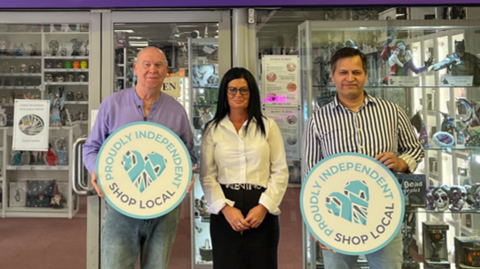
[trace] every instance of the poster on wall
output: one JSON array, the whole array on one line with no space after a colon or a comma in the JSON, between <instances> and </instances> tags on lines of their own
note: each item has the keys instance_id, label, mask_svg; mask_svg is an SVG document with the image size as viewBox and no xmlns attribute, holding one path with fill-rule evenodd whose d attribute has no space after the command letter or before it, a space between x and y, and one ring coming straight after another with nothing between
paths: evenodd
<instances>
[{"instance_id":1,"label":"poster on wall","mask_svg":"<svg viewBox=\"0 0 480 269\"><path fill-rule=\"evenodd\" d=\"M299 133L300 126L299 125L300 112L297 108L275 107L266 107L264 111L265 115L275 120L281 132L284 141L284 145L286 153L287 160L296 160L300 159L300 146L301 142L299 138L300 134Z\"/></svg>"},{"instance_id":2,"label":"poster on wall","mask_svg":"<svg viewBox=\"0 0 480 269\"><path fill-rule=\"evenodd\" d=\"M292 55L265 55L262 59L263 72L262 75L262 100L264 104L273 105L279 105L298 106L300 103L300 83L299 63L298 56Z\"/></svg>"},{"instance_id":3,"label":"poster on wall","mask_svg":"<svg viewBox=\"0 0 480 269\"><path fill-rule=\"evenodd\" d=\"M14 115L13 141L12 150L18 151L19 150L44 151L48 151L50 116L50 100L19 100L15 100Z\"/></svg>"}]
</instances>

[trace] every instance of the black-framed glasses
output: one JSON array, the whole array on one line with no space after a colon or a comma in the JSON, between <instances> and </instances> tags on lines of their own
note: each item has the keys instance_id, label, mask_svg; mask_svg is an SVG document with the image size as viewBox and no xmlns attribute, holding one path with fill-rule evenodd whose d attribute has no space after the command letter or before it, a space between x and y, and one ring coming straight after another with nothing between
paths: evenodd
<instances>
[{"instance_id":1,"label":"black-framed glasses","mask_svg":"<svg viewBox=\"0 0 480 269\"><path fill-rule=\"evenodd\" d=\"M250 91L249 88L241 88L239 89L231 87L232 88L227 88L227 92L228 94L233 96L237 94L238 90L242 96L247 95L251 92Z\"/></svg>"}]
</instances>

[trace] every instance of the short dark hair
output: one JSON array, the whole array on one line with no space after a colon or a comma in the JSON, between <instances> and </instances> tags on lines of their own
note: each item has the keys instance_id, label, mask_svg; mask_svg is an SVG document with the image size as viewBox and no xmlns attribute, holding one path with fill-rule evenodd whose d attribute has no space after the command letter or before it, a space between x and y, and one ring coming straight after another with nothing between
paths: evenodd
<instances>
[{"instance_id":1,"label":"short dark hair","mask_svg":"<svg viewBox=\"0 0 480 269\"><path fill-rule=\"evenodd\" d=\"M260 131L262 135L266 135L265 127L263 121L264 117L262 113L259 88L254 77L247 69L239 67L234 67L228 71L223 77L220 83L219 88L217 108L214 118L206 124L205 130L211 126L217 127L221 120L230 113L230 107L228 103L227 90L230 81L241 78L245 79L248 85L250 91L248 113L248 120L244 130L246 133L252 119L256 120L257 131Z\"/></svg>"},{"instance_id":2,"label":"short dark hair","mask_svg":"<svg viewBox=\"0 0 480 269\"><path fill-rule=\"evenodd\" d=\"M345 47L341 49L340 49L332 56L331 61L331 72L334 73L336 69L338 60L345 58L356 57L354 56L359 56L362 62L363 68L365 73L367 73L368 72L367 61L365 54L363 54L360 50L349 47Z\"/></svg>"}]
</instances>

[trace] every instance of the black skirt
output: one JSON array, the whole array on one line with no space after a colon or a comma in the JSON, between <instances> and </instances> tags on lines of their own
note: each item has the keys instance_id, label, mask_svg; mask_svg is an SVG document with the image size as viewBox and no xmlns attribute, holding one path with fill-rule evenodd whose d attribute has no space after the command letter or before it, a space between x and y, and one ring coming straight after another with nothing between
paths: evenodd
<instances>
[{"instance_id":1,"label":"black skirt","mask_svg":"<svg viewBox=\"0 0 480 269\"><path fill-rule=\"evenodd\" d=\"M279 225L278 216L267 213L266 217L259 227L246 230L242 233L234 231L222 213L220 211L218 215L211 215L210 232L212 241L213 261L213 269L277 269L278 265L277 260L277 254L279 239ZM262 187L253 188L248 184L233 184L242 187L235 189L221 185L226 198L235 202L234 208L240 209L245 218L250 209L257 206L261 195L266 189Z\"/></svg>"}]
</instances>

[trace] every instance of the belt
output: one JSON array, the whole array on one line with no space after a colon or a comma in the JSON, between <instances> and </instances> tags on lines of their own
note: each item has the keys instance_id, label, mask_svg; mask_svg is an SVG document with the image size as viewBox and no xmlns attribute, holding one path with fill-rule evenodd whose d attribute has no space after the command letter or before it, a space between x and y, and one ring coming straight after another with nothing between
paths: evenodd
<instances>
[{"instance_id":1,"label":"belt","mask_svg":"<svg viewBox=\"0 0 480 269\"><path fill-rule=\"evenodd\" d=\"M229 184L222 184L222 187L227 189L236 190L264 190L266 189L262 186L254 184L246 183L233 183Z\"/></svg>"}]
</instances>

